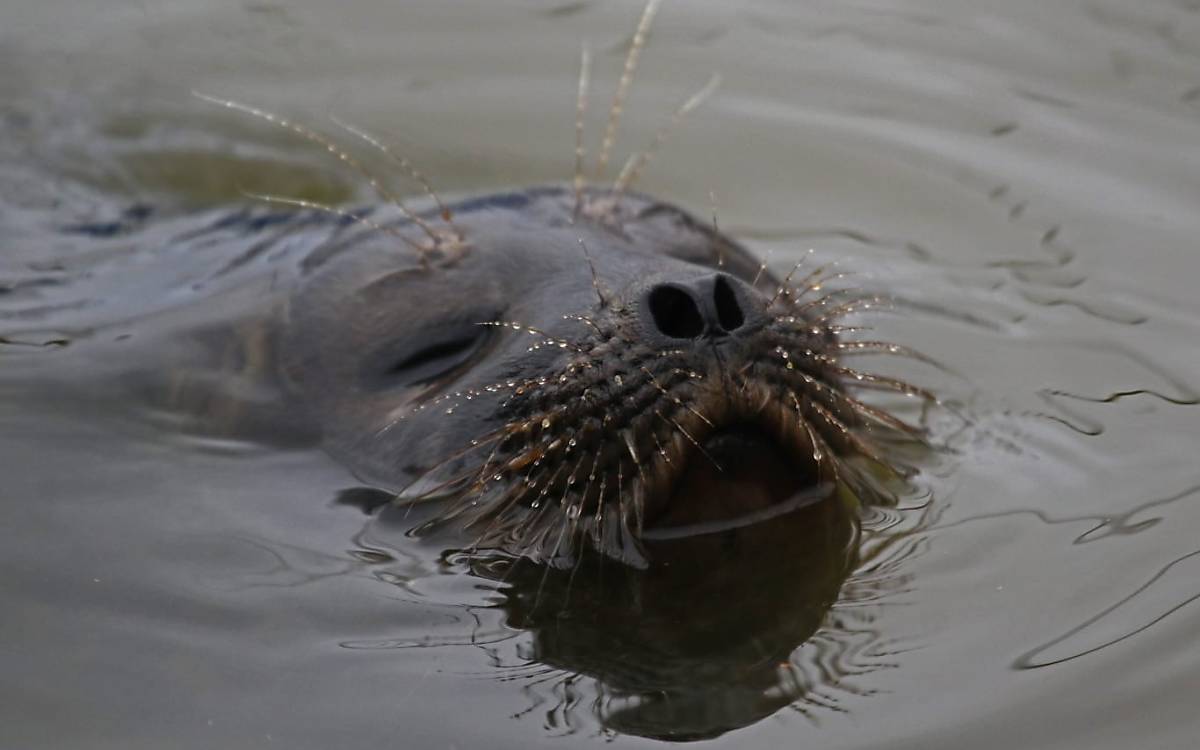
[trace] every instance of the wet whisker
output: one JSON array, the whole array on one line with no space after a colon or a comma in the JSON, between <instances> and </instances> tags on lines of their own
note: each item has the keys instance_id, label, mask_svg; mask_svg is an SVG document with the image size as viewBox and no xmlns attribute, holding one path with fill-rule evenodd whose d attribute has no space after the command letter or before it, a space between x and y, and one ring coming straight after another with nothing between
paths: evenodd
<instances>
[{"instance_id":1,"label":"wet whisker","mask_svg":"<svg viewBox=\"0 0 1200 750\"><path fill-rule=\"evenodd\" d=\"M831 366L830 369L837 374L845 376L851 380L851 384L856 386L896 392L912 397L917 397L932 403L939 403L936 395L929 391L899 379L880 375L862 372L854 369L838 366Z\"/></svg>"},{"instance_id":2,"label":"wet whisker","mask_svg":"<svg viewBox=\"0 0 1200 750\"><path fill-rule=\"evenodd\" d=\"M686 438L720 473L725 473L724 469L694 437L681 425L676 421L664 415L659 410L655 410L655 415L669 425L672 426Z\"/></svg>"},{"instance_id":3,"label":"wet whisker","mask_svg":"<svg viewBox=\"0 0 1200 750\"><path fill-rule=\"evenodd\" d=\"M440 218L450 227L458 240L462 242L463 236L461 231L453 222L453 216L450 210L443 202L425 175L420 171L406 158L395 153L392 148L370 133L356 126L342 120L335 115L331 115L332 122L380 151L410 177L419 183L428 197L433 200L438 209Z\"/></svg>"},{"instance_id":4,"label":"wet whisker","mask_svg":"<svg viewBox=\"0 0 1200 750\"><path fill-rule=\"evenodd\" d=\"M766 309L770 310L780 298L790 291L788 286L793 276L804 264L812 255L814 251L810 248L806 253L793 267L781 282L777 291L767 303Z\"/></svg>"},{"instance_id":5,"label":"wet whisker","mask_svg":"<svg viewBox=\"0 0 1200 750\"><path fill-rule=\"evenodd\" d=\"M380 224L370 220L362 215L327 204L301 199L269 194L264 194L241 190L241 194L247 198L271 204L281 205L317 211L350 220L354 223L372 230L384 232L396 237L414 249L418 254L422 263L426 262L425 253L425 248L401 232L393 226Z\"/></svg>"},{"instance_id":6,"label":"wet whisker","mask_svg":"<svg viewBox=\"0 0 1200 750\"><path fill-rule=\"evenodd\" d=\"M586 149L584 137L585 119L588 103L591 55L589 46L585 41L581 49L580 71L576 104L575 139L575 160L573 184L574 196L574 206L573 215L577 217L582 209L583 201L583 192L586 185L585 172Z\"/></svg>"},{"instance_id":7,"label":"wet whisker","mask_svg":"<svg viewBox=\"0 0 1200 750\"><path fill-rule=\"evenodd\" d=\"M477 326L507 328L519 332L524 332L530 335L541 337L545 342L562 349L569 349L577 353L585 353L584 349L576 342L557 337L542 330L516 321L484 321L476 323Z\"/></svg>"},{"instance_id":8,"label":"wet whisker","mask_svg":"<svg viewBox=\"0 0 1200 750\"><path fill-rule=\"evenodd\" d=\"M644 366L639 366L639 370L649 378L653 386L664 396L678 407L686 409L712 429L716 425L707 417L690 405L685 403L682 399L668 391L658 380L649 369ZM681 369L677 368L674 372L683 372Z\"/></svg>"},{"instance_id":9,"label":"wet whisker","mask_svg":"<svg viewBox=\"0 0 1200 750\"><path fill-rule=\"evenodd\" d=\"M710 188L709 193L712 231L715 237L720 237L720 230L718 220L717 203L718 205L716 191ZM723 242L717 242L717 268L723 268L725 264L724 249L725 246Z\"/></svg>"},{"instance_id":10,"label":"wet whisker","mask_svg":"<svg viewBox=\"0 0 1200 750\"><path fill-rule=\"evenodd\" d=\"M750 283L750 287L757 287L759 283L769 266L770 258L772 250L769 247L764 257L759 266L755 275Z\"/></svg>"},{"instance_id":11,"label":"wet whisker","mask_svg":"<svg viewBox=\"0 0 1200 750\"><path fill-rule=\"evenodd\" d=\"M631 156L627 161L619 174L610 191L613 197L619 200L630 186L634 184L642 171L687 115L701 104L720 86L721 78L718 74L714 74L705 86L690 97L677 108L669 120L656 131L651 143L646 149Z\"/></svg>"},{"instance_id":12,"label":"wet whisker","mask_svg":"<svg viewBox=\"0 0 1200 750\"><path fill-rule=\"evenodd\" d=\"M360 174L381 198L388 201L428 235L433 244L432 248L424 248L423 252L438 248L441 238L428 223L407 208L399 196L389 189L368 169L357 159L326 136L310 128L270 112L232 100L215 97L193 90L193 95L202 100L261 119L271 124L291 132L321 147Z\"/></svg>"},{"instance_id":13,"label":"wet whisker","mask_svg":"<svg viewBox=\"0 0 1200 750\"><path fill-rule=\"evenodd\" d=\"M648 0L634 34L618 84L610 110L595 171L596 180L603 180L606 171L610 153L614 142L626 99L633 80L641 52L644 46L648 32L662 0Z\"/></svg>"},{"instance_id":14,"label":"wet whisker","mask_svg":"<svg viewBox=\"0 0 1200 750\"><path fill-rule=\"evenodd\" d=\"M582 238L577 238L577 241L589 269L591 276L592 287L598 299L601 310L609 307L611 303L599 279L596 268L586 244Z\"/></svg>"}]
</instances>

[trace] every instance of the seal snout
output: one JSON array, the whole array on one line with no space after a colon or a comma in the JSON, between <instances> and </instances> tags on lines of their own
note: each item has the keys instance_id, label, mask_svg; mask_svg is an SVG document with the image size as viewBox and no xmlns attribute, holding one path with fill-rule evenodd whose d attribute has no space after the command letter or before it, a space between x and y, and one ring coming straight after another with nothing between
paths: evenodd
<instances>
[{"instance_id":1,"label":"seal snout","mask_svg":"<svg viewBox=\"0 0 1200 750\"><path fill-rule=\"evenodd\" d=\"M745 336L755 328L754 324L762 318L764 305L748 284L726 273L714 273L683 281L663 281L652 285L643 296L641 310L644 325L643 331L648 343L665 347L678 346L683 340L716 340L732 336Z\"/></svg>"}]
</instances>

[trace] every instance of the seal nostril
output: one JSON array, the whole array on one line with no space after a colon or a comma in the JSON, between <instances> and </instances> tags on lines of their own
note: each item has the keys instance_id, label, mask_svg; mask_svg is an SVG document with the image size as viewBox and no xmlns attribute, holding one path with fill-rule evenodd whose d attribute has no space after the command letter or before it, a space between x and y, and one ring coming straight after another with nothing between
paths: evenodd
<instances>
[{"instance_id":1,"label":"seal nostril","mask_svg":"<svg viewBox=\"0 0 1200 750\"><path fill-rule=\"evenodd\" d=\"M737 296L729 282L724 276L719 276L716 280L714 286L714 300L719 324L725 332L732 333L741 327L745 322L745 317Z\"/></svg>"},{"instance_id":2,"label":"seal nostril","mask_svg":"<svg viewBox=\"0 0 1200 750\"><path fill-rule=\"evenodd\" d=\"M659 331L669 337L681 339L692 339L701 336L705 329L704 318L695 300L685 291L676 287L664 285L655 288L649 295L649 308L655 324Z\"/></svg>"}]
</instances>

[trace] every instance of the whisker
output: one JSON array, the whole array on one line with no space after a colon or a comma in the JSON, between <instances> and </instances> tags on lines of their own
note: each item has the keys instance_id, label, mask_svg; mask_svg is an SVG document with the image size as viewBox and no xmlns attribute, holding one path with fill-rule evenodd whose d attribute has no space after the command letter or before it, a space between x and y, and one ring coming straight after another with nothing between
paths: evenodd
<instances>
[{"instance_id":1,"label":"whisker","mask_svg":"<svg viewBox=\"0 0 1200 750\"><path fill-rule=\"evenodd\" d=\"M830 411L816 401L810 400L809 405L829 426L837 431L842 438L852 445L857 452L876 464L895 471L894 467L880 455L878 447L859 436L849 426Z\"/></svg>"},{"instance_id":2,"label":"whisker","mask_svg":"<svg viewBox=\"0 0 1200 750\"><path fill-rule=\"evenodd\" d=\"M898 392L907 396L918 397L926 401L937 403L938 399L932 392L899 379L863 372L849 368L831 365L829 369L838 374L850 378L855 386Z\"/></svg>"},{"instance_id":3,"label":"whisker","mask_svg":"<svg viewBox=\"0 0 1200 750\"><path fill-rule=\"evenodd\" d=\"M799 299L793 300L792 308L788 310L789 315L780 317L788 322L801 322L811 325L824 323L838 316L830 315L828 311L823 312L822 316L812 320L801 317L795 317L816 308L824 307L834 302L843 302L843 304L856 304L862 302L883 302L882 298L875 296L867 296L861 295L861 289L854 287L849 288L838 288L830 290L820 296L802 303Z\"/></svg>"},{"instance_id":4,"label":"whisker","mask_svg":"<svg viewBox=\"0 0 1200 750\"><path fill-rule=\"evenodd\" d=\"M684 427L674 420L669 418L662 414L660 410L655 410L654 414L677 430L722 474L725 470Z\"/></svg>"},{"instance_id":5,"label":"whisker","mask_svg":"<svg viewBox=\"0 0 1200 750\"><path fill-rule=\"evenodd\" d=\"M807 433L812 451L812 457L815 463L819 467L831 465L836 479L837 473L837 461L827 462L826 455L832 456L825 442L814 429L805 415L800 401L794 391L789 390L787 392L793 403L800 427Z\"/></svg>"},{"instance_id":6,"label":"whisker","mask_svg":"<svg viewBox=\"0 0 1200 750\"><path fill-rule=\"evenodd\" d=\"M282 205L318 211L351 220L355 223L373 230L385 232L398 238L419 253L421 261L425 263L424 248L392 226L386 226L370 220L361 215L326 204L307 200L276 195L256 193L244 190L238 191L247 198L271 204Z\"/></svg>"},{"instance_id":7,"label":"whisker","mask_svg":"<svg viewBox=\"0 0 1200 750\"><path fill-rule=\"evenodd\" d=\"M589 327L599 336L603 338L607 335L604 330L598 325L594 319L583 315L572 314L562 315L562 320L569 320L579 322Z\"/></svg>"},{"instance_id":8,"label":"whisker","mask_svg":"<svg viewBox=\"0 0 1200 750\"><path fill-rule=\"evenodd\" d=\"M494 535L498 525L504 521L505 517L504 513L528 494L524 492L508 492L501 501L488 509L487 515L491 516L491 520L487 527L477 536L472 546L476 548ZM565 464L560 464L554 473L548 478L546 483L533 502L539 505L549 492L554 483L565 468Z\"/></svg>"},{"instance_id":9,"label":"whisker","mask_svg":"<svg viewBox=\"0 0 1200 750\"><path fill-rule=\"evenodd\" d=\"M520 380L509 380L444 394L433 399L413 406L405 405L406 410L375 433L378 438L412 415L433 408L437 408L449 401L453 401L446 413L451 413L464 400L471 400L481 398L507 390L518 393L527 388L544 384L546 377L542 376ZM590 363L580 363L573 366L583 369L590 369Z\"/></svg>"},{"instance_id":10,"label":"whisker","mask_svg":"<svg viewBox=\"0 0 1200 750\"><path fill-rule=\"evenodd\" d=\"M601 548L603 537L605 520L604 511L604 503L601 501L596 503L596 510L591 519L592 526L591 531L591 535L593 543L597 549Z\"/></svg>"},{"instance_id":11,"label":"whisker","mask_svg":"<svg viewBox=\"0 0 1200 750\"><path fill-rule=\"evenodd\" d=\"M811 274L798 284L793 290L796 294L797 298L801 298L807 294L817 291L819 291L832 282L855 277L861 275L852 271L841 271L837 273L823 276ZM824 271L828 266L818 270Z\"/></svg>"},{"instance_id":12,"label":"whisker","mask_svg":"<svg viewBox=\"0 0 1200 750\"><path fill-rule=\"evenodd\" d=\"M715 189L710 189L709 194L711 213L712 230L715 236L719 237L720 235L717 212L717 197ZM724 249L724 242L717 242L717 268L723 268L725 264Z\"/></svg>"},{"instance_id":13,"label":"whisker","mask_svg":"<svg viewBox=\"0 0 1200 750\"><path fill-rule=\"evenodd\" d=\"M839 402L860 416L868 417L897 431L915 437L920 437L924 434L922 430L907 423L884 410L870 405L849 395L842 390L822 382L802 371L793 370L804 382L805 386L816 393L824 395L835 401Z\"/></svg>"},{"instance_id":14,"label":"whisker","mask_svg":"<svg viewBox=\"0 0 1200 750\"><path fill-rule=\"evenodd\" d=\"M398 195L390 190L369 170L358 160L327 137L312 129L267 111L231 100L214 97L197 91L192 91L194 96L210 103L256 117L293 133L322 147L328 152L360 174L382 198L390 202L427 234L436 247L442 240L427 223L408 209Z\"/></svg>"},{"instance_id":15,"label":"whisker","mask_svg":"<svg viewBox=\"0 0 1200 750\"><path fill-rule=\"evenodd\" d=\"M602 180L606 171L610 152L615 140L616 133L627 97L647 34L662 0L648 0L633 37L618 84L611 107L596 167L595 174L597 180Z\"/></svg>"},{"instance_id":16,"label":"whisker","mask_svg":"<svg viewBox=\"0 0 1200 750\"><path fill-rule=\"evenodd\" d=\"M753 287L757 287L759 282L769 266L770 256L772 251L769 247L764 257L760 264L758 269L750 284Z\"/></svg>"},{"instance_id":17,"label":"whisker","mask_svg":"<svg viewBox=\"0 0 1200 750\"><path fill-rule=\"evenodd\" d=\"M583 550L573 557L575 557L571 572L569 575L565 591L563 605L564 609L569 605L569 601L575 577L582 565L584 558ZM578 523L576 522L573 527L571 532L573 537L578 536ZM601 497L603 494L604 486L602 482L601 489ZM578 515L582 517L582 511Z\"/></svg>"},{"instance_id":18,"label":"whisker","mask_svg":"<svg viewBox=\"0 0 1200 750\"><path fill-rule=\"evenodd\" d=\"M454 225L452 212L443 202L425 175L420 171L406 158L395 153L390 147L375 136L363 129L342 120L335 115L331 115L332 122L379 150L406 173L410 177L419 183L425 192L434 202L438 209L440 217L452 230L457 238L461 241L463 237L461 231Z\"/></svg>"},{"instance_id":19,"label":"whisker","mask_svg":"<svg viewBox=\"0 0 1200 750\"><path fill-rule=\"evenodd\" d=\"M569 349L577 353L584 353L584 349L575 342L556 337L537 328L515 321L483 321L475 324L479 326L508 328L518 332L523 331L534 336L539 336L548 343L563 349Z\"/></svg>"},{"instance_id":20,"label":"whisker","mask_svg":"<svg viewBox=\"0 0 1200 750\"><path fill-rule=\"evenodd\" d=\"M850 314L886 305L887 300L878 296L870 296L857 298L837 307L831 308L814 320L817 324L837 320ZM840 290L821 299L826 300L839 293L851 293L852 290Z\"/></svg>"},{"instance_id":21,"label":"whisker","mask_svg":"<svg viewBox=\"0 0 1200 750\"><path fill-rule=\"evenodd\" d=\"M612 187L611 194L618 199L634 184L641 172L687 115L707 99L720 85L721 77L717 74L713 74L708 83L677 108L669 120L657 130L650 145L646 149L631 156L622 169Z\"/></svg>"},{"instance_id":22,"label":"whisker","mask_svg":"<svg viewBox=\"0 0 1200 750\"><path fill-rule=\"evenodd\" d=\"M639 369L649 378L656 389L664 396L676 405L689 411L711 428L715 427L712 421L707 417L689 405L684 403L679 397L672 394L658 381L650 370L644 366L639 366ZM679 372L678 368L673 372Z\"/></svg>"},{"instance_id":23,"label":"whisker","mask_svg":"<svg viewBox=\"0 0 1200 750\"><path fill-rule=\"evenodd\" d=\"M574 214L577 218L582 208L583 193L586 183L584 169L586 154L584 135L585 116L588 104L588 93L590 81L590 69L591 59L590 48L585 40L581 51L580 70L576 106L575 137L575 160L573 184L574 188Z\"/></svg>"},{"instance_id":24,"label":"whisker","mask_svg":"<svg viewBox=\"0 0 1200 750\"><path fill-rule=\"evenodd\" d=\"M906 346L898 345L882 341L840 341L832 346L844 356L877 354L898 356L913 359L937 367L942 368L941 364L919 351Z\"/></svg>"},{"instance_id":25,"label":"whisker","mask_svg":"<svg viewBox=\"0 0 1200 750\"><path fill-rule=\"evenodd\" d=\"M770 310L782 295L789 290L788 286L792 277L812 255L814 251L810 248L805 255L798 261L781 282L778 290L768 303L765 309Z\"/></svg>"},{"instance_id":26,"label":"whisker","mask_svg":"<svg viewBox=\"0 0 1200 750\"><path fill-rule=\"evenodd\" d=\"M674 463L662 443L656 432L651 430L650 434L658 450L659 455L661 456L667 465L671 465Z\"/></svg>"},{"instance_id":27,"label":"whisker","mask_svg":"<svg viewBox=\"0 0 1200 750\"><path fill-rule=\"evenodd\" d=\"M493 449L488 459L483 462L477 478L470 485L480 487L487 472L495 467L494 458L504 438L512 433L511 426L507 425L480 438L472 440L468 445L444 457L424 471L421 476L399 493L398 497L405 495L411 487L419 482L423 476L427 476L454 461L480 448L492 445ZM438 492L465 480L466 476L476 472L472 469L442 482L421 493L421 495L409 500L418 500L437 495Z\"/></svg>"},{"instance_id":28,"label":"whisker","mask_svg":"<svg viewBox=\"0 0 1200 750\"><path fill-rule=\"evenodd\" d=\"M628 526L628 504L624 490L624 475L623 468L624 462L618 458L617 463L617 494L619 510L619 514L624 525ZM636 512L635 515L636 533L640 534L642 530L642 511L640 502L634 502Z\"/></svg>"},{"instance_id":29,"label":"whisker","mask_svg":"<svg viewBox=\"0 0 1200 750\"><path fill-rule=\"evenodd\" d=\"M610 301L605 294L601 284L593 261L584 240L580 237L577 240L590 271L593 290L595 291L600 304L600 308L603 309L610 306Z\"/></svg>"}]
</instances>

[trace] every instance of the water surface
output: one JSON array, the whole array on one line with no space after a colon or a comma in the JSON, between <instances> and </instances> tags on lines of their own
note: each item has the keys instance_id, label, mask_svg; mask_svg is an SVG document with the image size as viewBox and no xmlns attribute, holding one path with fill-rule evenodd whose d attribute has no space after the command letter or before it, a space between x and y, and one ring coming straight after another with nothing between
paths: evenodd
<instances>
[{"instance_id":1,"label":"water surface","mask_svg":"<svg viewBox=\"0 0 1200 750\"><path fill-rule=\"evenodd\" d=\"M675 590L576 580L572 620L537 613L500 576L404 536L404 519L368 517L337 499L360 483L297 435L221 412L221 399L168 409L162 383L125 376L131 368L186 368L193 355L182 340L256 303L287 258L266 256L222 275L237 247L190 248L171 241L197 214L244 202L243 189L334 202L369 199L360 179L297 139L195 100L192 89L252 103L324 127L332 114L388 136L448 194L567 179L572 166L574 85L582 40L595 50L594 101L611 92L639 5L635 2L136 2L9 2L0 31L0 232L0 597L0 733L5 747L411 747L648 746L668 735L721 747L927 748L1183 748L1195 745L1200 578L1199 382L1200 6L1190 0L791 2L666 2L644 58L619 148L643 146L675 105L720 71L724 84L655 159L643 186L717 221L784 272L810 248L892 295L894 313L871 320L881 334L928 352L953 373L901 368L937 388L946 405L929 416L940 451L926 462L912 501L867 515L854 569L810 567L809 575L775 561L762 581L713 581L757 617L749 626L720 618L697 591L694 607L668 611L692 641L661 639L673 626L647 624L642 646L672 659L648 661L628 637L645 608L631 593ZM647 691L641 664L670 688L666 703ZM232 377L199 393L253 386ZM198 430L228 417L238 430Z\"/></svg>"}]
</instances>

